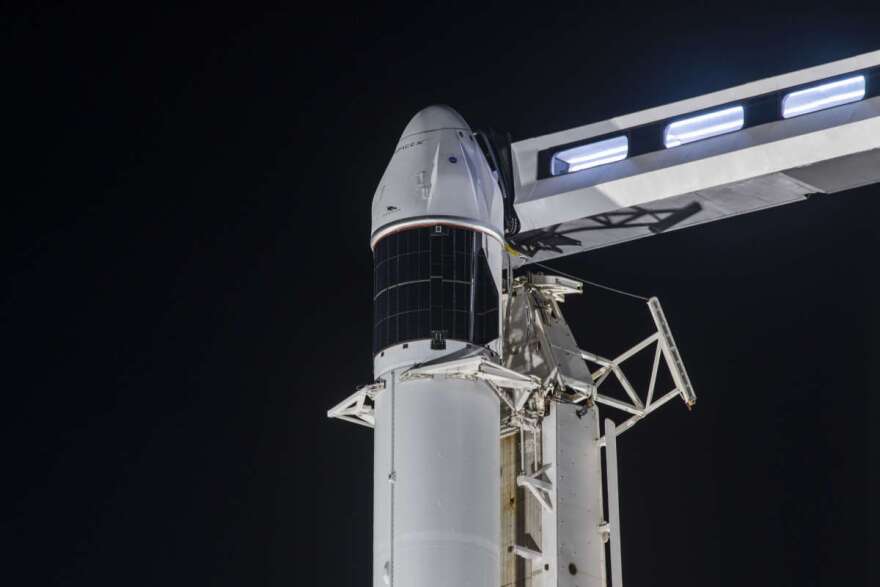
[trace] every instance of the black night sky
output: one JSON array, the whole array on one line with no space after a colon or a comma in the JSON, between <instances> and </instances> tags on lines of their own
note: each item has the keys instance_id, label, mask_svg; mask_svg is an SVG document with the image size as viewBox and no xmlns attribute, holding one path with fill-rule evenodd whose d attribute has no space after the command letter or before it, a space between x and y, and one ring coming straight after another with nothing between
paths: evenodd
<instances>
[{"instance_id":1,"label":"black night sky","mask_svg":"<svg viewBox=\"0 0 880 587\"><path fill-rule=\"evenodd\" d=\"M3 257L0 322L3 341L2 510L3 585L293 585L364 586L370 584L372 433L325 417L325 411L372 377L370 200L400 133L413 113L432 103L450 103L476 128L510 131L516 141L880 48L879 9L840 3L656 6L554 3L486 6L415 2L402 6L325 4L134 6L38 3L3 9ZM636 242L553 263L564 271L662 299L700 400L692 414L676 401L620 440L624 561L627 587L670 585L866 586L879 584L877 412L880 315L877 302L880 188L874 186ZM565 309L582 346L611 356L646 334L650 315L638 303L590 289Z\"/></svg>"}]
</instances>

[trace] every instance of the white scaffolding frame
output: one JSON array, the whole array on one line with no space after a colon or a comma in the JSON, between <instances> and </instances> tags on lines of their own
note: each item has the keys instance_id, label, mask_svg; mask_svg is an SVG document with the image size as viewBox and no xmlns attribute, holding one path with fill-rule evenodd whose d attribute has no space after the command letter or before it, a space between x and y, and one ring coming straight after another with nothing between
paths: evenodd
<instances>
[{"instance_id":1,"label":"white scaffolding frame","mask_svg":"<svg viewBox=\"0 0 880 587\"><path fill-rule=\"evenodd\" d=\"M334 418L371 428L375 427L374 404L375 397L386 387L383 380L376 383L360 387L357 391L331 409L327 411L328 418Z\"/></svg>"},{"instance_id":2,"label":"white scaffolding frame","mask_svg":"<svg viewBox=\"0 0 880 587\"><path fill-rule=\"evenodd\" d=\"M616 357L611 359L580 349L577 354L585 360L600 367L593 374L593 384L597 390L593 397L594 402L625 412L631 416L627 420L616 426L616 435L620 435L631 428L642 419L677 396L681 397L690 410L696 401L695 393L659 301L656 297L651 297L647 303L656 327L655 332ZM648 387L643 401L625 374L622 366L624 362L650 347L655 344L654 358ZM676 386L655 400L655 389L662 357ZM601 386L611 375L615 377L629 398L629 402L598 393ZM579 382L564 380L565 384L572 389L577 389ZM571 350L558 347L553 347L562 352L572 354ZM600 445L605 446L606 441L604 435L600 440ZM575 401L584 401L588 398L584 396Z\"/></svg>"}]
</instances>

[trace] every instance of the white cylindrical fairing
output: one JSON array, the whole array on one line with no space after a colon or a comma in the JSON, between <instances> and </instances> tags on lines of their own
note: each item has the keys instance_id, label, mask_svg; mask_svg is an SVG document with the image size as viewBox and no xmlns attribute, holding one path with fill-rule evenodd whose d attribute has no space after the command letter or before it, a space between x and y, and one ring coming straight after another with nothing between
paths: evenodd
<instances>
[{"instance_id":1,"label":"white cylindrical fairing","mask_svg":"<svg viewBox=\"0 0 880 587\"><path fill-rule=\"evenodd\" d=\"M465 380L435 379L400 382L397 373L388 374L385 390L376 401L374 547L374 587L396 586L443 587L495 587L499 582L500 481L499 472L498 399L485 384Z\"/></svg>"}]
</instances>

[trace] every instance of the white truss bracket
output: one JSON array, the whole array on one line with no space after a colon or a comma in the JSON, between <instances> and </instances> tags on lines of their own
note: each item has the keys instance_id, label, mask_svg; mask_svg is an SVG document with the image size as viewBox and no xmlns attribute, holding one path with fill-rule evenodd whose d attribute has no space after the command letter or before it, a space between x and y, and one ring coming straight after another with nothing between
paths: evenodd
<instances>
[{"instance_id":1,"label":"white truss bracket","mask_svg":"<svg viewBox=\"0 0 880 587\"><path fill-rule=\"evenodd\" d=\"M676 345L659 301L655 296L648 300L648 305L656 325L659 336L659 343L677 388L688 407L692 407L697 399Z\"/></svg>"},{"instance_id":2,"label":"white truss bracket","mask_svg":"<svg viewBox=\"0 0 880 587\"><path fill-rule=\"evenodd\" d=\"M563 385L570 391L576 392L580 397L576 400L578 403L587 399L595 397L596 387L592 382L583 381L566 375L560 375L559 377Z\"/></svg>"},{"instance_id":3,"label":"white truss bracket","mask_svg":"<svg viewBox=\"0 0 880 587\"><path fill-rule=\"evenodd\" d=\"M512 344L518 359L512 364L534 375L540 375L544 382L543 391L550 393L556 390L568 392L576 396L574 401L585 401L592 398L595 388L587 365L579 355L577 344L559 308L566 295L582 294L582 283L575 280L553 275L531 274L526 278L518 278L517 287L522 292L514 297L514 310L518 324L511 330L514 334Z\"/></svg>"},{"instance_id":4,"label":"white truss bracket","mask_svg":"<svg viewBox=\"0 0 880 587\"><path fill-rule=\"evenodd\" d=\"M607 543L610 538L610 525L608 522L604 522L598 526L598 530L602 538L603 543Z\"/></svg>"},{"instance_id":5,"label":"white truss bracket","mask_svg":"<svg viewBox=\"0 0 880 587\"><path fill-rule=\"evenodd\" d=\"M510 547L510 552L518 556L527 560L534 561L538 561L542 559L543 553L537 550L518 545L514 545Z\"/></svg>"},{"instance_id":6,"label":"white truss bracket","mask_svg":"<svg viewBox=\"0 0 880 587\"><path fill-rule=\"evenodd\" d=\"M596 402L630 414L630 418L619 425L616 432L618 436L632 427L640 420L678 395L690 409L696 401L696 396L659 301L656 297L651 297L647 303L656 327L655 332L615 358L609 359L580 349L576 352L586 361L601 366L593 374L596 389L600 388L610 375L615 376L629 398L629 402L596 392L594 398ZM656 342L654 358L645 400L643 401L624 373L622 366L624 362ZM655 400L655 389L661 358L663 358L675 384L673 390ZM578 382L564 379L565 384L572 389L584 394L578 387ZM571 350L556 346L555 349L571 354ZM600 440L600 445L605 446L607 441L604 436Z\"/></svg>"},{"instance_id":7,"label":"white truss bracket","mask_svg":"<svg viewBox=\"0 0 880 587\"><path fill-rule=\"evenodd\" d=\"M532 286L550 296L555 302L564 302L564 296L572 294L581 294L583 290L583 286L581 282L554 275L549 275L535 274L530 276L530 282Z\"/></svg>"},{"instance_id":8,"label":"white truss bracket","mask_svg":"<svg viewBox=\"0 0 880 587\"><path fill-rule=\"evenodd\" d=\"M453 378L473 380L486 382L515 415L520 414L532 394L542 388L542 382L537 376L525 375L496 363L482 354L463 358L419 364L401 373L401 381L422 378ZM521 417L513 417L512 422L519 428L533 429L534 427Z\"/></svg>"},{"instance_id":9,"label":"white truss bracket","mask_svg":"<svg viewBox=\"0 0 880 587\"><path fill-rule=\"evenodd\" d=\"M541 385L541 381L536 377L524 375L495 363L484 356L474 356L460 359L456 359L435 364L424 363L413 367L402 373L401 380L436 377L457 378L487 381L499 387L530 392L538 389Z\"/></svg>"},{"instance_id":10,"label":"white truss bracket","mask_svg":"<svg viewBox=\"0 0 880 587\"><path fill-rule=\"evenodd\" d=\"M616 431L617 436L630 429L643 418L671 400L680 395L680 393L677 388L672 388L674 389L667 393L659 399L650 404L642 414L634 415L617 426ZM604 435L599 440L600 446L606 446L606 439Z\"/></svg>"},{"instance_id":11,"label":"white truss bracket","mask_svg":"<svg viewBox=\"0 0 880 587\"><path fill-rule=\"evenodd\" d=\"M335 418L371 428L375 427L375 419L374 414L373 401L378 393L384 389L385 385L384 381L380 381L374 384L364 386L360 388L353 394L326 412L329 418Z\"/></svg>"},{"instance_id":12,"label":"white truss bracket","mask_svg":"<svg viewBox=\"0 0 880 587\"><path fill-rule=\"evenodd\" d=\"M605 436L607 440L605 448L606 468L606 495L608 502L608 511L610 520L606 524L609 530L612 579L612 587L623 587L622 574L621 547L621 528L619 506L617 453L616 440L617 436L615 424L611 419L605 419Z\"/></svg>"},{"instance_id":13,"label":"white truss bracket","mask_svg":"<svg viewBox=\"0 0 880 587\"><path fill-rule=\"evenodd\" d=\"M549 512L553 511L552 499L553 491L553 484L544 478L544 474L553 464L546 464L530 475L519 475L517 478L517 486L524 487L534 496L545 510Z\"/></svg>"}]
</instances>

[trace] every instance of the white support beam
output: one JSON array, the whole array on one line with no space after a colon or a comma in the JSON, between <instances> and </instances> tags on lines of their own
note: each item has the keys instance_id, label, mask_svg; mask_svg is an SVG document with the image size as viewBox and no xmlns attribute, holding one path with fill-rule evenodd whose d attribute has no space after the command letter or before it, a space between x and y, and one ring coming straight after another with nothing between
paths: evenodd
<instances>
[{"instance_id":1,"label":"white support beam","mask_svg":"<svg viewBox=\"0 0 880 587\"><path fill-rule=\"evenodd\" d=\"M880 96L872 92L860 101L786 119L781 114L781 98L787 91L846 75L865 73L870 76L869 89L876 79L880 50L846 59L794 72L600 122L513 143L512 149L515 208L522 228L512 241L526 256L517 259L522 264L603 247L646 236L803 200L810 193L834 193L880 181ZM633 153L639 147L633 142L628 159L553 177L546 168L551 154L558 148L631 133L636 129L649 129L652 147ZM672 148L662 147L663 127L670 121L686 115L737 104L744 104L746 125L742 130ZM776 115L760 123L750 124L749 100L765 97L779 102Z\"/></svg>"},{"instance_id":2,"label":"white support beam","mask_svg":"<svg viewBox=\"0 0 880 587\"><path fill-rule=\"evenodd\" d=\"M634 415L616 427L616 434L619 436L631 428L642 419L657 409L661 407L680 394L677 387L654 402L641 414ZM604 435L600 440L600 445L605 446L606 442Z\"/></svg>"},{"instance_id":3,"label":"white support beam","mask_svg":"<svg viewBox=\"0 0 880 587\"><path fill-rule=\"evenodd\" d=\"M549 512L553 511L553 483L542 478L552 465L551 463L547 463L530 475L519 475L516 480L517 486L526 488L536 499L541 505L544 510Z\"/></svg>"},{"instance_id":4,"label":"white support beam","mask_svg":"<svg viewBox=\"0 0 880 587\"><path fill-rule=\"evenodd\" d=\"M621 385L635 406L641 409L644 407L642 402L632 385L621 369L617 364L614 364L612 368Z\"/></svg>"},{"instance_id":5,"label":"white support beam","mask_svg":"<svg viewBox=\"0 0 880 587\"><path fill-rule=\"evenodd\" d=\"M690 410L696 401L696 396L659 301L656 297L651 297L647 303L657 331L612 360L578 348L577 354L587 361L602 365L594 374L595 380L594 387L598 390L611 372L615 375L632 403L613 398L605 394L595 393L594 399L598 403L624 411L633 415L617 428L617 435L621 434L633 426L643 418L672 399L676 394L680 395ZM656 343L654 356L646 398L644 403L624 373L621 364L643 350L649 347L652 343ZM654 396L661 356L664 360L676 385L675 389L655 402ZM569 353L573 352L566 349L558 349Z\"/></svg>"},{"instance_id":6,"label":"white support beam","mask_svg":"<svg viewBox=\"0 0 880 587\"><path fill-rule=\"evenodd\" d=\"M359 388L357 391L335 406L327 411L327 417L341 420L371 428L375 427L375 418L373 406L373 401L378 393L384 389L384 381L378 381L380 382Z\"/></svg>"},{"instance_id":7,"label":"white support beam","mask_svg":"<svg viewBox=\"0 0 880 587\"><path fill-rule=\"evenodd\" d=\"M648 305L659 334L659 344L665 357L673 379L683 399L690 409L696 401L696 395L693 389L682 359L674 340L669 326L659 301L655 296L648 300Z\"/></svg>"},{"instance_id":8,"label":"white support beam","mask_svg":"<svg viewBox=\"0 0 880 587\"><path fill-rule=\"evenodd\" d=\"M607 488L606 495L608 503L610 539L612 587L623 587L621 552L621 526L619 504L619 493L617 451L616 440L617 436L615 424L611 419L605 419L605 449Z\"/></svg>"},{"instance_id":9,"label":"white support beam","mask_svg":"<svg viewBox=\"0 0 880 587\"><path fill-rule=\"evenodd\" d=\"M623 353L614 359L613 362L619 365L629 358L633 356L657 340L660 334L656 332L639 343Z\"/></svg>"},{"instance_id":10,"label":"white support beam","mask_svg":"<svg viewBox=\"0 0 880 587\"><path fill-rule=\"evenodd\" d=\"M645 404L647 409L651 406L653 399L659 367L662 351L660 345L657 345L655 352L647 396Z\"/></svg>"},{"instance_id":11,"label":"white support beam","mask_svg":"<svg viewBox=\"0 0 880 587\"><path fill-rule=\"evenodd\" d=\"M579 414L579 407L570 404L553 402L543 422L542 439L542 458L544 463L553 463L546 475L553 485L553 510L541 509L541 549L545 566L540 584L546 587L604 587L605 550L602 534L599 530L603 521L601 450L599 445L600 425L598 407L594 406Z\"/></svg>"},{"instance_id":12,"label":"white support beam","mask_svg":"<svg viewBox=\"0 0 880 587\"><path fill-rule=\"evenodd\" d=\"M628 404L625 402L600 394L596 394L595 399L596 403L604 404L640 417L644 414L644 410L632 405Z\"/></svg>"},{"instance_id":13,"label":"white support beam","mask_svg":"<svg viewBox=\"0 0 880 587\"><path fill-rule=\"evenodd\" d=\"M481 355L452 360L434 364L428 363L417 365L405 371L401 376L401 380L405 380L428 377L441 377L483 380L503 388L532 391L540 387L541 383L537 377L522 374L497 364Z\"/></svg>"},{"instance_id":14,"label":"white support beam","mask_svg":"<svg viewBox=\"0 0 880 587\"><path fill-rule=\"evenodd\" d=\"M516 555L527 560L534 561L540 561L543 556L540 551L529 548L519 545L513 545L510 550Z\"/></svg>"}]
</instances>

